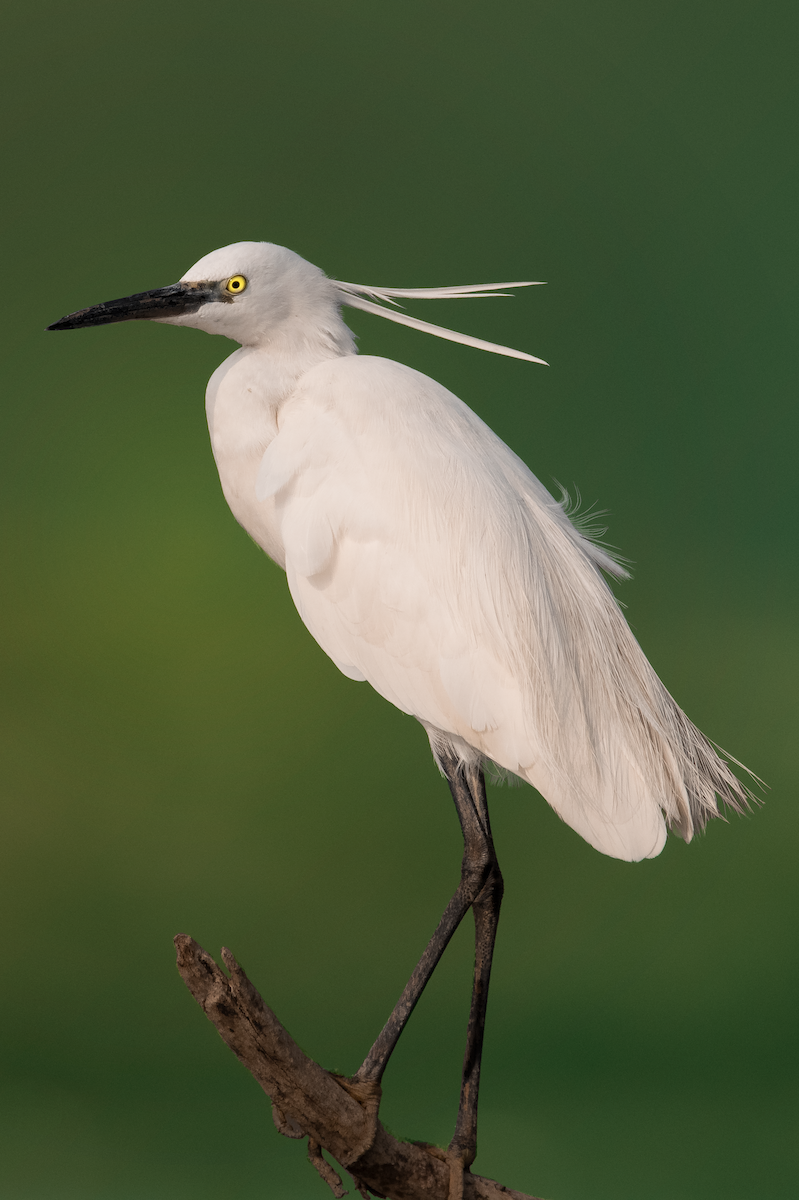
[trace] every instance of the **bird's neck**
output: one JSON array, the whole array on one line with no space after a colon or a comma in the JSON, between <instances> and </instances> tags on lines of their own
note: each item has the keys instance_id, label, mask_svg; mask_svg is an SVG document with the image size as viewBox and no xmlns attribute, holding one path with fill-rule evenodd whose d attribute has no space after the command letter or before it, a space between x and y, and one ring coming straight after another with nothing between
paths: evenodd
<instances>
[{"instance_id":1,"label":"bird's neck","mask_svg":"<svg viewBox=\"0 0 799 1200\"><path fill-rule=\"evenodd\" d=\"M353 335L342 319L338 307L333 305L319 305L317 312L309 313L307 306L297 312L288 311L280 321L242 345L241 349L224 361L209 381L208 398L213 406L214 398L221 387L229 402L242 409L239 415L242 426L248 425L245 410L252 419L258 411L270 421L274 421L280 405L294 390L299 379L314 366L331 359L357 354Z\"/></svg>"},{"instance_id":2,"label":"bird's neck","mask_svg":"<svg viewBox=\"0 0 799 1200\"><path fill-rule=\"evenodd\" d=\"M264 452L277 434L281 406L294 392L301 377L312 368L327 360L351 355L356 352L351 333L339 318L339 329L333 328L319 334L313 329L297 337L288 322L273 336L258 346L244 346L223 362L211 378L206 393L206 410L212 447L225 497L237 520L275 561L283 565L282 545L272 503L258 504L255 493L255 481Z\"/></svg>"},{"instance_id":3,"label":"bird's neck","mask_svg":"<svg viewBox=\"0 0 799 1200\"><path fill-rule=\"evenodd\" d=\"M243 343L245 348L259 351L280 364L281 369L297 378L312 366L327 359L346 356L357 353L353 335L343 320L338 304L327 302L311 306L304 304L295 307L290 304L279 321L253 333L252 339Z\"/></svg>"}]
</instances>

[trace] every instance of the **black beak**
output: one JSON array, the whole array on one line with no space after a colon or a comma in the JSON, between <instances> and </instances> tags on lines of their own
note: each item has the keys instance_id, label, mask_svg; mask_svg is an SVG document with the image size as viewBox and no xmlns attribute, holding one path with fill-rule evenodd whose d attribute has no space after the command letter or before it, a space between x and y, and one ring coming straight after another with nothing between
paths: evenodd
<instances>
[{"instance_id":1,"label":"black beak","mask_svg":"<svg viewBox=\"0 0 799 1200\"><path fill-rule=\"evenodd\" d=\"M223 299L219 282L201 282L197 283L178 283L162 288L102 303L68 315L47 327L48 330L66 330L139 319L157 319L194 312L206 302Z\"/></svg>"}]
</instances>

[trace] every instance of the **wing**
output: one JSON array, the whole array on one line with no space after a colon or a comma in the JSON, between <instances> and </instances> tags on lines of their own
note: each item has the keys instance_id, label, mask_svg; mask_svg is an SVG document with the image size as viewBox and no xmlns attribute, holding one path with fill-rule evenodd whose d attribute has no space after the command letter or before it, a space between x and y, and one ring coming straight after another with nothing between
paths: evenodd
<instances>
[{"instance_id":1,"label":"wing","mask_svg":"<svg viewBox=\"0 0 799 1200\"><path fill-rule=\"evenodd\" d=\"M292 597L311 634L347 676L368 680L388 701L434 728L463 739L478 752L534 783L562 818L600 851L634 860L659 853L668 821L690 839L694 825L717 813L716 791L734 804L742 787L668 695L632 636L599 568L622 573L611 558L574 528L564 511L521 462L471 410L444 388L412 369L386 360L355 356L325 362L303 375L296 393L280 408L279 433L265 453L258 479L258 496L275 498Z\"/></svg>"}]
</instances>

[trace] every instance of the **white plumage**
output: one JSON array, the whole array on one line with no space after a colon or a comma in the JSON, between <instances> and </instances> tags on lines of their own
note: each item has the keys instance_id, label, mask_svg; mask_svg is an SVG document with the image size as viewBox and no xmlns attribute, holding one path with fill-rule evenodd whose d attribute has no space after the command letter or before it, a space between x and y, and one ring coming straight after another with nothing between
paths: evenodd
<instances>
[{"instance_id":1,"label":"white plumage","mask_svg":"<svg viewBox=\"0 0 799 1200\"><path fill-rule=\"evenodd\" d=\"M213 375L206 394L209 431L224 493L237 521L284 570L301 619L326 653L351 679L368 680L385 699L423 722L434 750L451 745L463 760L489 759L533 784L567 823L603 853L632 861L660 853L669 825L686 838L718 812L716 794L737 809L746 803L746 790L668 694L645 658L600 572L626 573L606 551L589 540L513 452L458 398L421 373L389 360L359 355L339 310L343 302L386 313L361 296L474 295L485 289L376 289L338 284L288 250L265 243L240 243L206 256L184 276L182 284L242 275L248 290L231 304L206 304L194 313L165 319L229 336L243 344ZM455 340L495 348L446 331Z\"/></svg>"}]
</instances>

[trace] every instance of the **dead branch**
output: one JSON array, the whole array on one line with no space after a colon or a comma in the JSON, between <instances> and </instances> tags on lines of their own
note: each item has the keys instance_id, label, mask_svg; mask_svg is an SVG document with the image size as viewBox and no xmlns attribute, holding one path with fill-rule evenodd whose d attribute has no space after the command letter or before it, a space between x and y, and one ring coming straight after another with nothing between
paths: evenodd
<instances>
[{"instance_id":1,"label":"dead branch","mask_svg":"<svg viewBox=\"0 0 799 1200\"><path fill-rule=\"evenodd\" d=\"M454 1171L446 1151L423 1143L401 1142L392 1137L377 1120L381 1088L330 1074L303 1053L265 1003L227 948L221 952L229 977L191 937L179 934L174 940L177 951L177 966L185 983L223 1039L272 1100L274 1124L286 1137L307 1137L311 1161L337 1197L345 1195L339 1175L321 1154L324 1148L351 1176L362 1197L369 1191L387 1200L451 1200ZM463 1200L535 1200L468 1171L463 1174Z\"/></svg>"}]
</instances>

